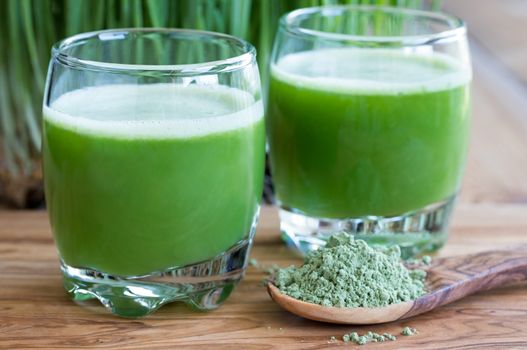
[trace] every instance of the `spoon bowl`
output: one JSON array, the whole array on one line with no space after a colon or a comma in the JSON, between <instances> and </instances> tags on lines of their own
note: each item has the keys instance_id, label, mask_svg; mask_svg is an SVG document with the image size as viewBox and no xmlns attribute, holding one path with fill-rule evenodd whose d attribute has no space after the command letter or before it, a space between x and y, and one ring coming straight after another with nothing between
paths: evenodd
<instances>
[{"instance_id":1,"label":"spoon bowl","mask_svg":"<svg viewBox=\"0 0 527 350\"><path fill-rule=\"evenodd\" d=\"M513 283L527 281L527 246L521 246L514 249L487 252L469 255L438 259L435 259L431 265L424 268L427 272L427 287L428 293L414 300L376 308L358 307L354 308L336 307L327 307L299 300L284 294L270 281L267 286L268 292L273 300L287 311L302 317L313 320L341 324L379 324L404 319L424 313L472 294Z\"/></svg>"}]
</instances>

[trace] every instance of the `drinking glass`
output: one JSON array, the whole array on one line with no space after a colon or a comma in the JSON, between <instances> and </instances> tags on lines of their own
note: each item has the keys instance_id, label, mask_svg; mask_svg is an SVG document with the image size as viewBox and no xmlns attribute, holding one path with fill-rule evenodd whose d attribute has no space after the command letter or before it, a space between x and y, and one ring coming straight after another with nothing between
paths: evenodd
<instances>
[{"instance_id":1,"label":"drinking glass","mask_svg":"<svg viewBox=\"0 0 527 350\"><path fill-rule=\"evenodd\" d=\"M347 231L373 245L400 244L404 258L436 250L446 242L449 217L459 190L467 151L469 129L471 69L465 27L462 21L446 14L390 7L360 6L330 6L299 9L282 17L273 50L267 120L271 167L280 213L280 225L284 240L303 252L318 248L329 235L337 231Z\"/></svg>"},{"instance_id":2,"label":"drinking glass","mask_svg":"<svg viewBox=\"0 0 527 350\"><path fill-rule=\"evenodd\" d=\"M204 31L161 29L116 29L75 35L58 43L52 49L43 108L43 154L46 197L52 229L60 257L65 288L75 301L96 298L115 315L133 317L147 314L168 302L179 300L199 309L213 309L223 302L244 274L257 220L263 181L265 150L265 137L259 77L253 45L231 36Z\"/></svg>"}]
</instances>

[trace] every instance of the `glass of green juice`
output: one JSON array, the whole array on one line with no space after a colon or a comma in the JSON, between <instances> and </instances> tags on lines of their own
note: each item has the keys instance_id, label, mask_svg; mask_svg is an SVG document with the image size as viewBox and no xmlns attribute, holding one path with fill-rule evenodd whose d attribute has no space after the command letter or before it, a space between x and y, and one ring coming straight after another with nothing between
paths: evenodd
<instances>
[{"instance_id":1,"label":"glass of green juice","mask_svg":"<svg viewBox=\"0 0 527 350\"><path fill-rule=\"evenodd\" d=\"M409 257L436 250L446 242L449 218L459 189L467 153L470 119L470 94L471 68L464 22L447 14L400 8L367 6L329 6L302 9L291 12L281 19L273 51L266 125L270 150L271 169L280 213L280 225L284 240L302 252L307 252L324 244L326 237L337 231L346 231L374 245L401 245L403 256Z\"/></svg>"},{"instance_id":2,"label":"glass of green juice","mask_svg":"<svg viewBox=\"0 0 527 350\"><path fill-rule=\"evenodd\" d=\"M254 47L241 39L219 33L172 29L117 29L75 35L53 46L43 106L43 156L46 198L53 233L60 257L65 289L76 302L96 298L114 314L127 317L144 316L170 301L182 301L199 310L215 309L224 301L244 274L256 226L263 183L265 148L265 130L259 78Z\"/></svg>"}]
</instances>

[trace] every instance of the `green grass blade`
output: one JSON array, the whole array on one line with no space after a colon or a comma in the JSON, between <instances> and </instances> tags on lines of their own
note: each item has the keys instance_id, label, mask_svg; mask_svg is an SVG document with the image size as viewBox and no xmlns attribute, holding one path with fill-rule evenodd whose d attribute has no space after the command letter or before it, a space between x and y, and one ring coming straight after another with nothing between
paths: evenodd
<instances>
[{"instance_id":1,"label":"green grass blade","mask_svg":"<svg viewBox=\"0 0 527 350\"><path fill-rule=\"evenodd\" d=\"M133 7L133 26L136 27L142 27L143 25L143 21L144 21L142 5L141 0L130 0L128 1L132 1Z\"/></svg>"},{"instance_id":2,"label":"green grass blade","mask_svg":"<svg viewBox=\"0 0 527 350\"><path fill-rule=\"evenodd\" d=\"M66 33L67 37L81 32L82 28L84 15L83 12L83 1L77 0L66 0L65 7Z\"/></svg>"},{"instance_id":3,"label":"green grass blade","mask_svg":"<svg viewBox=\"0 0 527 350\"><path fill-rule=\"evenodd\" d=\"M14 116L12 113L12 109L9 101L8 90L2 87L8 87L8 83L5 77L6 75L3 68L0 72L0 85L2 88L0 90L0 130L2 135L1 139L3 144L3 154L5 165L10 174L17 176L19 172L15 162L14 150L16 141L13 123Z\"/></svg>"},{"instance_id":4,"label":"green grass blade","mask_svg":"<svg viewBox=\"0 0 527 350\"><path fill-rule=\"evenodd\" d=\"M44 86L43 71L40 66L39 57L36 41L35 40L30 0L20 0L21 9L23 26L24 30L24 35L26 39L26 43L28 48L30 61L32 66L35 80L39 90L43 90Z\"/></svg>"},{"instance_id":5,"label":"green grass blade","mask_svg":"<svg viewBox=\"0 0 527 350\"><path fill-rule=\"evenodd\" d=\"M165 2L160 0L146 0L146 6L148 10L148 16L152 27L163 27L165 22L164 16L166 13L167 7Z\"/></svg>"}]
</instances>

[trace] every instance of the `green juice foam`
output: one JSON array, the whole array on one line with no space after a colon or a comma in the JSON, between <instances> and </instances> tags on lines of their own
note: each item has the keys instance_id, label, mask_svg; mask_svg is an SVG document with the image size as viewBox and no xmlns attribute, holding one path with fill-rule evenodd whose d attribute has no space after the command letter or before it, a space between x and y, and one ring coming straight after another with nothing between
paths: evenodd
<instances>
[{"instance_id":1,"label":"green juice foam","mask_svg":"<svg viewBox=\"0 0 527 350\"><path fill-rule=\"evenodd\" d=\"M180 138L202 136L242 128L254 123L263 117L262 102L255 102L253 95L238 89L219 86L212 87L194 86L184 86L173 84L150 84L148 85L105 85L72 91L61 96L48 107L44 108L46 120L65 128L79 132L122 138Z\"/></svg>"},{"instance_id":2,"label":"green juice foam","mask_svg":"<svg viewBox=\"0 0 527 350\"><path fill-rule=\"evenodd\" d=\"M302 52L288 55L279 60L278 64L272 64L272 75L277 78L299 87L308 87L337 93L360 94L407 94L426 91L430 92L444 90L467 84L471 78L471 72L459 62L449 56L438 53L421 53L382 49L346 49L338 48Z\"/></svg>"},{"instance_id":3,"label":"green juice foam","mask_svg":"<svg viewBox=\"0 0 527 350\"><path fill-rule=\"evenodd\" d=\"M62 260L72 267L89 268L116 275L137 276L200 262L216 256L247 236L256 214L262 189L264 158L264 134L262 105L249 94L235 88L163 84L145 85L107 85L72 91L61 96L44 109L44 162L46 195L54 234Z\"/></svg>"}]
</instances>

